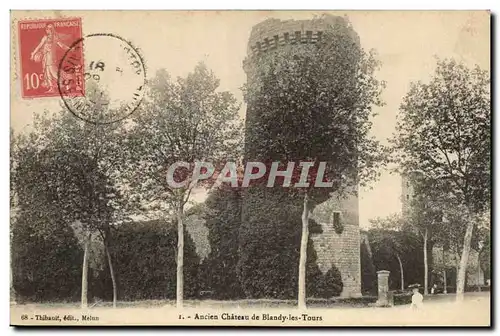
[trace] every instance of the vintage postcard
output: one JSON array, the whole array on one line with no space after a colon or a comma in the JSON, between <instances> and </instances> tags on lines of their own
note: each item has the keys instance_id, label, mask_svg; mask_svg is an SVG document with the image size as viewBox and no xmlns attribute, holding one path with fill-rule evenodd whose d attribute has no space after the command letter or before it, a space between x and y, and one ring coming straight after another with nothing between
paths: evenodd
<instances>
[{"instance_id":1,"label":"vintage postcard","mask_svg":"<svg viewBox=\"0 0 500 336\"><path fill-rule=\"evenodd\" d=\"M281 327L394 326L491 326L491 192L490 11L11 11L10 208L10 311L12 326L272 326Z\"/></svg>"}]
</instances>

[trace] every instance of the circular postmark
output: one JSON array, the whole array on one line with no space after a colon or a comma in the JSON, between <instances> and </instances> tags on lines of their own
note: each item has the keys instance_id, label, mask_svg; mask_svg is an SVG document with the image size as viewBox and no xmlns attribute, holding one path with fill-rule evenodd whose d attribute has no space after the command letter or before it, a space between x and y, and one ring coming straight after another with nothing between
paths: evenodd
<instances>
[{"instance_id":1,"label":"circular postmark","mask_svg":"<svg viewBox=\"0 0 500 336\"><path fill-rule=\"evenodd\" d=\"M67 109L78 118L94 124L107 124L123 120L130 116L139 106L144 96L146 81L146 69L142 58L138 51L131 43L116 35L115 34L91 34L74 42L65 53L59 64L57 82L60 95Z\"/></svg>"}]
</instances>

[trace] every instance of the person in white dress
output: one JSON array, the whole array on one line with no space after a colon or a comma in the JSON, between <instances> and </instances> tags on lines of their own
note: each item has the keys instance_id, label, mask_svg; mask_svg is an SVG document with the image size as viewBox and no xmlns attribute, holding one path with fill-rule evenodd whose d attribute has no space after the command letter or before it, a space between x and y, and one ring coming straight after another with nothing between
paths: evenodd
<instances>
[{"instance_id":1,"label":"person in white dress","mask_svg":"<svg viewBox=\"0 0 500 336\"><path fill-rule=\"evenodd\" d=\"M423 306L423 296L424 295L420 294L419 289L415 287L413 290L412 300L411 307L413 309L421 309Z\"/></svg>"}]
</instances>

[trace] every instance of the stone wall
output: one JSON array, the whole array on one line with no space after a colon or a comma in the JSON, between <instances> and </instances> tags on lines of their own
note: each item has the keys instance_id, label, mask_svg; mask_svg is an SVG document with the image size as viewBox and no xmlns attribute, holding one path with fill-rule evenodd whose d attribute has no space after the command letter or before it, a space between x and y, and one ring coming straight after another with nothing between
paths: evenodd
<instances>
[{"instance_id":1,"label":"stone wall","mask_svg":"<svg viewBox=\"0 0 500 336\"><path fill-rule=\"evenodd\" d=\"M343 198L335 196L328 201L318 206L314 211L312 216L322 227L323 233L311 236L318 257L317 262L322 272L326 272L334 264L339 270L342 276L343 286L342 297L352 297L361 296L361 280L360 247L359 208L358 196L352 195L347 197ZM333 213L337 211L340 212L340 218L342 226L342 232L337 233L333 224Z\"/></svg>"}]
</instances>

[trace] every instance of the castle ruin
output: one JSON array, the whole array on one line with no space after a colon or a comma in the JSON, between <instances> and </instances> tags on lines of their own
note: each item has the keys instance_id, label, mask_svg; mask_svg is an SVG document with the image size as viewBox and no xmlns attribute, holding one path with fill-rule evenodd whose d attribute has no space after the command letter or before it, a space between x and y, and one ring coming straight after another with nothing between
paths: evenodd
<instances>
[{"instance_id":1,"label":"castle ruin","mask_svg":"<svg viewBox=\"0 0 500 336\"><path fill-rule=\"evenodd\" d=\"M330 199L316 207L311 217L321 225L323 232L311 235L318 258L317 262L323 274L334 264L341 273L343 284L342 297L352 297L361 296L360 236L359 221L359 204L357 194L357 185L352 185L350 194L346 196L335 195ZM333 28L336 22L341 21L343 25L345 18L332 16L324 16L318 19L308 20L290 20L282 21L278 19L269 19L254 26L249 39L247 51L248 55L244 63L244 68L249 82L253 80L254 70L257 65L253 56L269 53L278 48L295 48L305 44L314 44L320 41L324 32ZM247 128L252 113L250 105L247 110ZM359 37L352 31L351 39L359 43ZM342 230L336 230L339 226Z\"/></svg>"}]
</instances>

